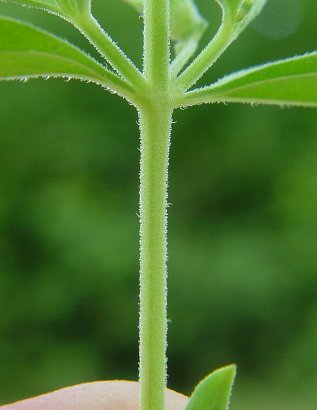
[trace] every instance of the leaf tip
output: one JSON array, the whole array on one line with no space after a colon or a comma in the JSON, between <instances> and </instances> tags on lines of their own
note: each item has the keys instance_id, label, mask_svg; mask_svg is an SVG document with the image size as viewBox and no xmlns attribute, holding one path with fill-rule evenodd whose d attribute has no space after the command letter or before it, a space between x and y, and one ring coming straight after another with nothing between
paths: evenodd
<instances>
[{"instance_id":1,"label":"leaf tip","mask_svg":"<svg viewBox=\"0 0 317 410\"><path fill-rule=\"evenodd\" d=\"M218 369L205 377L196 387L189 400L186 410L228 410L229 406L232 389L237 371L237 365L232 364Z\"/></svg>"}]
</instances>

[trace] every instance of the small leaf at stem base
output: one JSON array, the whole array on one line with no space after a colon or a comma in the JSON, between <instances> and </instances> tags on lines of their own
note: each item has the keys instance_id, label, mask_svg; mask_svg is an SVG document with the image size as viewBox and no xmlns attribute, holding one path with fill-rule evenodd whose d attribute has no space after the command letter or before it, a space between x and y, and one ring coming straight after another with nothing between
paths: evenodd
<instances>
[{"instance_id":1,"label":"small leaf at stem base","mask_svg":"<svg viewBox=\"0 0 317 410\"><path fill-rule=\"evenodd\" d=\"M231 365L219 369L215 371L202 380L196 387L190 398L185 410L228 410L231 393L236 373L236 365Z\"/></svg>"}]
</instances>

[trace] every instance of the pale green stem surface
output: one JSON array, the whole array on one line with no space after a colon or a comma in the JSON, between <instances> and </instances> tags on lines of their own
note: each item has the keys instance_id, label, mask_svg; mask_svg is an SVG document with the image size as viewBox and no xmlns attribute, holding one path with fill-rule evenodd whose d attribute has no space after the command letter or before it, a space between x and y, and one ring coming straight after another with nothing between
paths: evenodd
<instances>
[{"instance_id":1,"label":"pale green stem surface","mask_svg":"<svg viewBox=\"0 0 317 410\"><path fill-rule=\"evenodd\" d=\"M138 69L124 53L113 41L109 35L102 28L91 14L89 15L79 21L73 22L76 26L95 47L99 52L110 64L118 73L121 76L129 82L133 86L138 86L141 88L144 86L145 82L144 78Z\"/></svg>"},{"instance_id":2,"label":"pale green stem surface","mask_svg":"<svg viewBox=\"0 0 317 410\"><path fill-rule=\"evenodd\" d=\"M140 321L139 325L140 337L139 353L140 357L139 367L141 388L140 405L140 410L165 410L167 322L167 202L168 166L172 110L166 101L159 101L139 111L141 137L140 203Z\"/></svg>"},{"instance_id":3,"label":"pale green stem surface","mask_svg":"<svg viewBox=\"0 0 317 410\"><path fill-rule=\"evenodd\" d=\"M169 72L170 42L169 37L170 27L169 4L169 0L145 0L144 7L144 74L149 83L164 92L168 88Z\"/></svg>"},{"instance_id":4,"label":"pale green stem surface","mask_svg":"<svg viewBox=\"0 0 317 410\"><path fill-rule=\"evenodd\" d=\"M165 410L166 373L167 319L167 203L168 163L171 126L172 109L169 96L169 68L170 46L169 33L170 29L169 0L144 0L144 75L148 84L147 97L139 109L139 114L141 142L140 187L140 305L139 330L140 334L139 357L140 410Z\"/></svg>"}]
</instances>

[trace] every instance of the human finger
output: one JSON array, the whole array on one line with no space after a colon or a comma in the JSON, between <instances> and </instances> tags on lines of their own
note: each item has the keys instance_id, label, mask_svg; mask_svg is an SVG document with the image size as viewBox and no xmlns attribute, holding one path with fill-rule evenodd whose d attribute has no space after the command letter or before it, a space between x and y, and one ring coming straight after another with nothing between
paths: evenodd
<instances>
[{"instance_id":1,"label":"human finger","mask_svg":"<svg viewBox=\"0 0 317 410\"><path fill-rule=\"evenodd\" d=\"M102 382L96 382L81 384L65 388L43 395L6 405L0 407L1 410L139 410L139 383L126 381L104 381ZM188 401L187 397L171 390L166 389L166 410L184 410Z\"/></svg>"}]
</instances>

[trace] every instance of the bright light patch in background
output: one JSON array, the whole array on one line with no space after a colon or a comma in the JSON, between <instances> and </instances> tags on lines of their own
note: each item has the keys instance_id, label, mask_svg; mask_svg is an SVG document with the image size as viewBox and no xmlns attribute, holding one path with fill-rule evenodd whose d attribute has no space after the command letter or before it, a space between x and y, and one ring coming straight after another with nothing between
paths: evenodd
<instances>
[{"instance_id":1,"label":"bright light patch in background","mask_svg":"<svg viewBox=\"0 0 317 410\"><path fill-rule=\"evenodd\" d=\"M290 36L296 32L303 18L304 12L304 0L268 0L267 4L264 8L261 14L252 25L255 30L262 35L267 38L275 40L285 38Z\"/></svg>"}]
</instances>

